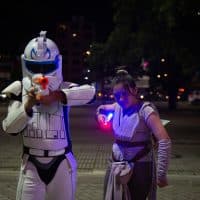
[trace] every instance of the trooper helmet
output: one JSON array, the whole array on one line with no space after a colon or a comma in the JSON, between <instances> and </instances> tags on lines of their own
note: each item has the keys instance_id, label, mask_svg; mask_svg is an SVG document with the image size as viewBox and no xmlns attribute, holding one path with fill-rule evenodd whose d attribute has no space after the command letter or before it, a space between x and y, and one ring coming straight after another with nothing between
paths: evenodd
<instances>
[{"instance_id":1,"label":"trooper helmet","mask_svg":"<svg viewBox=\"0 0 200 200\"><path fill-rule=\"evenodd\" d=\"M62 80L62 57L59 52L59 50L55 42L48 38L46 38L46 31L41 31L39 37L34 38L29 42L25 48L24 52L21 57L22 62L22 66L23 76L27 76L31 77L36 74L41 74L45 75L58 76L56 77Z\"/></svg>"}]
</instances>

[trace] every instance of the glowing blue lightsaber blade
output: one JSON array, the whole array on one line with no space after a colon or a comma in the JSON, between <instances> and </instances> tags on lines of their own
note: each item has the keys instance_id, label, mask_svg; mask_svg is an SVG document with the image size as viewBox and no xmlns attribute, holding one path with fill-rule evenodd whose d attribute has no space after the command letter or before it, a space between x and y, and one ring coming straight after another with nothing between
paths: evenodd
<instances>
[{"instance_id":1,"label":"glowing blue lightsaber blade","mask_svg":"<svg viewBox=\"0 0 200 200\"><path fill-rule=\"evenodd\" d=\"M109 122L112 118L113 117L113 113L109 113L105 121L105 122Z\"/></svg>"}]
</instances>

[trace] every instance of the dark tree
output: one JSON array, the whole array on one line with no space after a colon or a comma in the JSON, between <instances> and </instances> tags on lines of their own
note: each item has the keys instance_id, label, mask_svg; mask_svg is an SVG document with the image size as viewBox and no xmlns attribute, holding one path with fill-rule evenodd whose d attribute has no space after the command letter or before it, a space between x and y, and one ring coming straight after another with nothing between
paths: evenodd
<instances>
[{"instance_id":1,"label":"dark tree","mask_svg":"<svg viewBox=\"0 0 200 200\"><path fill-rule=\"evenodd\" d=\"M142 59L143 58L149 61L149 70L151 74L162 73L168 73L168 78L164 86L168 92L169 98L169 109L176 109L176 99L178 88L182 83L189 84L191 77L199 70L199 50L200 42L199 37L200 33L198 28L200 24L199 22L200 16L200 1L196 0L184 0L180 1L176 0L151 0L147 1L143 0L115 0L113 3L114 14L113 19L115 26L104 45L103 45L100 53L102 56L100 61L104 63L104 67L108 66L113 69L117 65L125 65L129 67L131 72L137 73L140 69L139 67ZM165 63L161 63L161 58L165 59Z\"/></svg>"}]
</instances>

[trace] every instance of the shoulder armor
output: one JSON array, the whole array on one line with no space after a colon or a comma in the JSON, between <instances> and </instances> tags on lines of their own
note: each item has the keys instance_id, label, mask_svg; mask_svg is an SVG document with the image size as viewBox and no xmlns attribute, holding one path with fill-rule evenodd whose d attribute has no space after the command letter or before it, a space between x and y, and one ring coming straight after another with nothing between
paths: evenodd
<instances>
[{"instance_id":1,"label":"shoulder armor","mask_svg":"<svg viewBox=\"0 0 200 200\"><path fill-rule=\"evenodd\" d=\"M6 94L4 93L9 94L13 94L17 96L19 96L20 95L22 90L22 86L21 81L15 81L9 85L3 90L2 91L1 93Z\"/></svg>"},{"instance_id":2,"label":"shoulder armor","mask_svg":"<svg viewBox=\"0 0 200 200\"><path fill-rule=\"evenodd\" d=\"M80 85L79 84L70 82L62 82L61 87L61 89L68 88L76 87Z\"/></svg>"}]
</instances>

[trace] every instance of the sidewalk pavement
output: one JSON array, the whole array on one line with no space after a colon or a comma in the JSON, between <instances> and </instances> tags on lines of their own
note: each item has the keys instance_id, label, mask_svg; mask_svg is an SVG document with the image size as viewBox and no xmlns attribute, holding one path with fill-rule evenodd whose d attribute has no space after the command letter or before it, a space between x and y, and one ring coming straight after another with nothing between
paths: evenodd
<instances>
[{"instance_id":1,"label":"sidewalk pavement","mask_svg":"<svg viewBox=\"0 0 200 200\"><path fill-rule=\"evenodd\" d=\"M185 145L181 144L181 145L176 144L173 149L168 178L169 178L169 186L162 189L158 189L158 200L200 200L200 172L199 145ZM78 170L78 179L77 185L76 200L102 200L103 190L103 180L105 171L107 164L107 158L109 155L110 145L93 145L89 146L79 145L74 145L74 153L76 156L79 165ZM1 161L4 159L4 161L0 163L0 200L15 200L15 195L18 175L19 163L18 155L16 155L17 159L13 159L12 166L7 163L9 160L9 152L3 159L1 155L0 159ZM20 153L20 148L16 149L16 154Z\"/></svg>"},{"instance_id":2,"label":"sidewalk pavement","mask_svg":"<svg viewBox=\"0 0 200 200\"><path fill-rule=\"evenodd\" d=\"M199 192L200 184L200 176L182 175L183 176L177 175L169 175L169 186L158 190L158 200L200 200L200 190ZM99 172L98 171L91 173L86 172L84 173L82 172L78 173L78 180L76 196L76 200L103 200L102 195L103 197L103 180L104 172ZM0 174L1 181L0 182L0 200L15 200L15 193L17 184L17 180L18 172L14 171L2 171L1 169Z\"/></svg>"}]
</instances>

